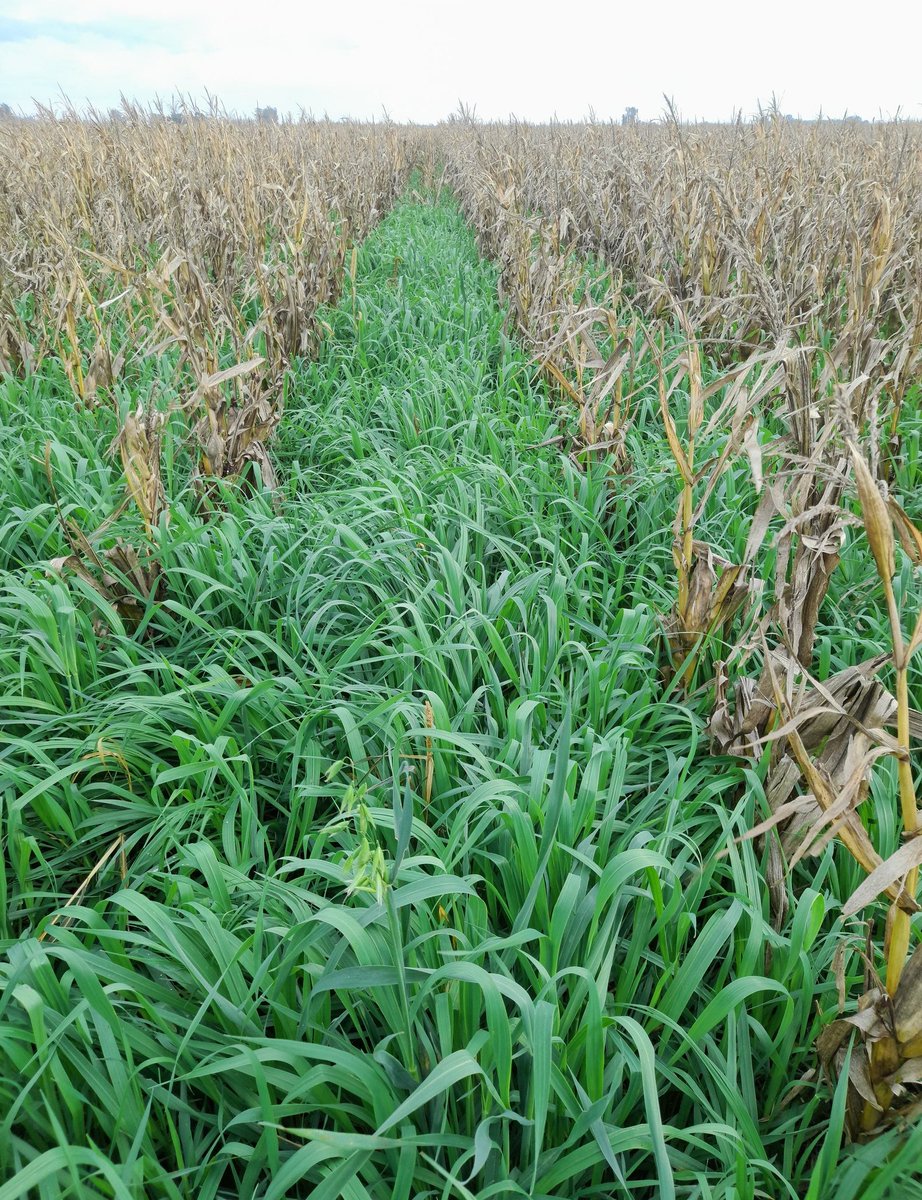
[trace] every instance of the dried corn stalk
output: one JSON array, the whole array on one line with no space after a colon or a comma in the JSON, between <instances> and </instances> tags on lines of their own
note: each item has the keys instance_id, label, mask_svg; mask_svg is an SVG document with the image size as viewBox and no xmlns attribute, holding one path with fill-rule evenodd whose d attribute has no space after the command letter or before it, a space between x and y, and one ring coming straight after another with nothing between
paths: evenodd
<instances>
[{"instance_id":1,"label":"dried corn stalk","mask_svg":"<svg viewBox=\"0 0 922 1200\"><path fill-rule=\"evenodd\" d=\"M140 625L150 604L163 598L163 583L161 569L150 541L161 514L168 515L160 474L160 433L162 415L151 410L146 413L141 409L129 415L116 441L125 470L127 497L123 505L89 538L75 523L64 516L56 494L52 471L50 442L45 447L45 468L61 527L72 553L50 561L52 570L76 574L113 607L128 628L133 629ZM144 523L148 541L137 547L118 537L108 549L98 549L94 544L113 520L118 517L132 499L135 503Z\"/></svg>"},{"instance_id":2,"label":"dried corn stalk","mask_svg":"<svg viewBox=\"0 0 922 1200\"><path fill-rule=\"evenodd\" d=\"M149 538L158 524L160 516L167 508L161 477L161 443L164 415L151 406L146 410L140 405L136 412L127 415L116 441L125 474L126 484L143 520Z\"/></svg>"},{"instance_id":3,"label":"dried corn stalk","mask_svg":"<svg viewBox=\"0 0 922 1200\"><path fill-rule=\"evenodd\" d=\"M257 358L205 377L191 402L200 402L202 413L194 429L200 448L201 474L221 478L241 475L247 463L253 464L262 486L271 489L278 486L277 477L265 444L281 418L281 386L274 388L275 396L261 391L259 382L247 387L243 382L243 377L258 370L264 360ZM221 384L234 382L234 391L229 398L222 389Z\"/></svg>"}]
</instances>

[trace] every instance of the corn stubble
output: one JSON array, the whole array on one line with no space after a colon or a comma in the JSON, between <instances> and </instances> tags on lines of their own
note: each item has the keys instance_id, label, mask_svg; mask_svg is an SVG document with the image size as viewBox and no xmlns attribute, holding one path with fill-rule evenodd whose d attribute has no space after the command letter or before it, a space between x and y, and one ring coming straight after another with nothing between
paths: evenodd
<instances>
[{"instance_id":1,"label":"corn stubble","mask_svg":"<svg viewBox=\"0 0 922 1200\"><path fill-rule=\"evenodd\" d=\"M485 251L501 265L501 295L564 404L560 444L576 458L596 451L615 475L630 468L625 438L629 411L619 385L636 369L638 341L654 365L660 421L676 471L677 502L673 547L677 600L663 622L666 674L688 689L711 680L715 696L709 731L717 750L768 763L765 790L771 813L749 833L767 839L767 881L777 924L784 918L792 867L837 838L867 874L844 911L855 915L882 897L890 904L882 955L886 973L859 1001L857 1015L833 1021L818 1042L822 1066L841 1071L851 1042L847 1113L855 1137L919 1103L912 1085L922 1082L922 956L908 953L922 851L910 754L922 720L909 706L909 663L922 638L922 613L906 637L893 585L896 537L915 566L922 564L922 535L886 487L901 456L900 420L922 362L922 210L919 205L922 142L917 125L791 124L772 113L752 125L688 129L675 120L641 127L481 125L457 120L448 130L448 176ZM880 654L821 681L814 676L816 627L850 527L862 526L884 590L891 642ZM747 458L756 499L743 555L732 561L697 532L722 473L743 455ZM862 815L876 763L897 759L903 845L883 861ZM895 695L876 676L887 666L895 676ZM573 265L595 263L589 277Z\"/></svg>"}]
</instances>

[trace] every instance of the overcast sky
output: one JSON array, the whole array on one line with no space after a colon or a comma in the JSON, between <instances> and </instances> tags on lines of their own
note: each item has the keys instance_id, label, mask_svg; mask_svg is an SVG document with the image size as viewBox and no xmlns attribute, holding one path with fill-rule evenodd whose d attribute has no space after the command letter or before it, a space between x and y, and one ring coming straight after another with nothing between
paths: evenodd
<instances>
[{"instance_id":1,"label":"overcast sky","mask_svg":"<svg viewBox=\"0 0 922 1200\"><path fill-rule=\"evenodd\" d=\"M688 0L684 3L605 0L506 2L494 0L429 1L315 0L149 0L0 0L0 101L26 110L65 94L78 106L117 106L121 94L144 102L181 92L202 99L207 89L229 109L249 114L257 103L296 113L301 107L318 115L368 117L387 111L394 120L436 121L466 103L482 117L548 118L617 117L630 104L647 120L661 116L666 92L686 119L728 119L737 111L749 116L775 95L783 111L802 116L856 114L867 117L897 113L922 119L922 82L918 65L922 36L922 0L866 4L788 0L746 5L737 0Z\"/></svg>"}]
</instances>

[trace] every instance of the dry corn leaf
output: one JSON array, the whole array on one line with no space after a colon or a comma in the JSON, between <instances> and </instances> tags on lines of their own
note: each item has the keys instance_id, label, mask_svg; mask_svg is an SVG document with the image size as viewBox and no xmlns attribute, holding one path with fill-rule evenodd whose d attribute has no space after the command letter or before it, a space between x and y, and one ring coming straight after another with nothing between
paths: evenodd
<instances>
[{"instance_id":1,"label":"dry corn leaf","mask_svg":"<svg viewBox=\"0 0 922 1200\"><path fill-rule=\"evenodd\" d=\"M909 870L922 864L922 837L916 836L905 843L889 857L878 865L858 887L847 900L842 910L844 916L854 915L869 904L907 874Z\"/></svg>"},{"instance_id":2,"label":"dry corn leaf","mask_svg":"<svg viewBox=\"0 0 922 1200\"><path fill-rule=\"evenodd\" d=\"M881 579L890 581L895 573L895 563L893 529L890 513L880 491L857 445L850 440L850 448L859 498L869 542Z\"/></svg>"}]
</instances>

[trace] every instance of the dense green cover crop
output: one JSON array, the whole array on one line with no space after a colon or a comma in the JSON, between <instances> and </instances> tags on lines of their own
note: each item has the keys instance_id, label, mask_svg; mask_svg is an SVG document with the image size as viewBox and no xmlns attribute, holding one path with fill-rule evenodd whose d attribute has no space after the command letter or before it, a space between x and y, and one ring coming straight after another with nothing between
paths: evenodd
<instances>
[{"instance_id":1,"label":"dense green cover crop","mask_svg":"<svg viewBox=\"0 0 922 1200\"><path fill-rule=\"evenodd\" d=\"M130 634L91 590L34 564L66 552L40 458L50 437L62 509L95 524L115 508L119 468L103 456L116 419L104 409L82 415L52 377L0 385L0 467L9 496L1 527L0 818L0 1198L129 1197L396 1200L424 1197L876 1197L912 1195L921 1134L840 1152L841 1098L812 1082L792 1096L789 1088L812 1064L812 1039L835 1004L836 905L855 881L827 852L776 933L754 843L733 844L760 814L757 774L708 754L701 711L664 689L658 671L656 609L668 607L673 494L667 448L636 438L637 472L613 507L603 470L582 474L549 446L555 417L524 356L504 335L494 280L452 204L401 204L359 252L357 302L345 298L318 360L295 371L275 450L283 492L249 496L228 486L206 513L179 461L166 463L172 518L159 532L166 599ZM122 834L126 878L114 853L65 914L59 908ZM433 761L431 798L425 803L426 737Z\"/></svg>"}]
</instances>

